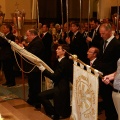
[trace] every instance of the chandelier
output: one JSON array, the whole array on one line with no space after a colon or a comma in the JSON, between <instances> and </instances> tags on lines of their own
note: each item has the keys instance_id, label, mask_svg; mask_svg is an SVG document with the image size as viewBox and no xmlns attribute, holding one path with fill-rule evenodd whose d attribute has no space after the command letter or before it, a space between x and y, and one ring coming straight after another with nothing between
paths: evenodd
<instances>
[{"instance_id":1,"label":"chandelier","mask_svg":"<svg viewBox=\"0 0 120 120\"><path fill-rule=\"evenodd\" d=\"M117 20L119 20L119 15L116 13L115 12L112 16L113 23L116 25L117 25Z\"/></svg>"},{"instance_id":2,"label":"chandelier","mask_svg":"<svg viewBox=\"0 0 120 120\"><path fill-rule=\"evenodd\" d=\"M15 9L14 13L11 14L13 22L15 26L18 30L21 30L24 23L25 17L25 11L24 10L20 11L18 8L18 4L16 2L16 11Z\"/></svg>"},{"instance_id":3,"label":"chandelier","mask_svg":"<svg viewBox=\"0 0 120 120\"><path fill-rule=\"evenodd\" d=\"M1 10L1 5L0 8L0 26L1 26L4 20L5 15Z\"/></svg>"}]
</instances>

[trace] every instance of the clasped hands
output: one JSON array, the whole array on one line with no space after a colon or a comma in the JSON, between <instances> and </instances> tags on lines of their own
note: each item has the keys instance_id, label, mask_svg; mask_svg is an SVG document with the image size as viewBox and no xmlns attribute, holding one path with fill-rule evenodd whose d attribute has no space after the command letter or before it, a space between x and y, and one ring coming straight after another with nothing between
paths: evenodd
<instances>
[{"instance_id":1,"label":"clasped hands","mask_svg":"<svg viewBox=\"0 0 120 120\"><path fill-rule=\"evenodd\" d=\"M109 84L110 82L110 81L114 80L116 73L115 71L114 73L107 75L102 78L102 80L105 84Z\"/></svg>"},{"instance_id":2,"label":"clasped hands","mask_svg":"<svg viewBox=\"0 0 120 120\"><path fill-rule=\"evenodd\" d=\"M102 79L102 80L105 84L109 84L110 82L109 76L104 76Z\"/></svg>"}]
</instances>

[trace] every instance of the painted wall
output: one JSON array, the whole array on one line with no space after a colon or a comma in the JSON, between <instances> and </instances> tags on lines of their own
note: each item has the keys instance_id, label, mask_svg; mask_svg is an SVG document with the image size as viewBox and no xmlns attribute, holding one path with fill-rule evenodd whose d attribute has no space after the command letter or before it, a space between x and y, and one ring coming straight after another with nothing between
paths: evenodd
<instances>
[{"instance_id":1,"label":"painted wall","mask_svg":"<svg viewBox=\"0 0 120 120\"><path fill-rule=\"evenodd\" d=\"M16 1L19 4L18 7L19 10L23 10L24 9L26 13L26 19L31 19L32 11L32 0L0 0L0 4L2 7L2 9L1 9L5 14L5 19L11 19L11 13L13 13L14 12L16 8L15 3L16 5ZM118 1L119 1L119 7L120 5L120 0L90 0L91 3L89 4L91 5L90 8L90 17L91 17L94 10L94 12L98 11L98 18L102 19L105 18L110 18L111 10L111 6L116 6ZM80 14L80 0L69 0L69 17L72 18L79 18ZM82 18L87 18L88 16L88 0L81 0L82 2ZM50 2L50 0L48 2L49 4L47 6L47 7L51 6L52 10L51 8L51 13L53 12L54 17L56 14L53 9L54 8L55 8L55 5L53 1L54 1L56 0L51 0L53 2ZM41 12L42 15L44 11L45 10L39 12ZM99 8L97 8L97 6L99 3ZM45 0L43 0L44 3ZM52 7L53 5L53 8Z\"/></svg>"},{"instance_id":2,"label":"painted wall","mask_svg":"<svg viewBox=\"0 0 120 120\"><path fill-rule=\"evenodd\" d=\"M80 6L80 0L69 0L69 17L72 18L79 18L80 16L80 9L82 13L81 14L82 18L88 18L88 11L89 7L88 0L81 0L81 9ZM90 18L92 16L93 8L93 0L90 0Z\"/></svg>"},{"instance_id":3,"label":"painted wall","mask_svg":"<svg viewBox=\"0 0 120 120\"><path fill-rule=\"evenodd\" d=\"M110 18L111 14L111 7L113 6L117 6L119 4L120 7L120 0L98 0L100 6L99 9L99 14L98 18L102 18L100 19L106 18ZM119 1L119 2L118 3L118 1Z\"/></svg>"},{"instance_id":4,"label":"painted wall","mask_svg":"<svg viewBox=\"0 0 120 120\"><path fill-rule=\"evenodd\" d=\"M15 4L16 4L17 1L18 5L19 3L18 8L21 12L24 8L26 15L26 19L31 19L32 9L31 8L32 4L32 0L0 0L0 4L2 7L2 9L1 9L5 14L5 19L11 19L11 13L13 13L14 12L16 8Z\"/></svg>"}]
</instances>

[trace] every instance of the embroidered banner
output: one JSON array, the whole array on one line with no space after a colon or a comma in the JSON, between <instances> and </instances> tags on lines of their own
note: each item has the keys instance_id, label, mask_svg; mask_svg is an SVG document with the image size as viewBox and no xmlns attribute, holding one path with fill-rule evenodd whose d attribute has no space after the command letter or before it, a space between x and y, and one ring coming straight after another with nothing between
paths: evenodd
<instances>
[{"instance_id":1,"label":"embroidered banner","mask_svg":"<svg viewBox=\"0 0 120 120\"><path fill-rule=\"evenodd\" d=\"M81 68L81 67L74 64L74 70L73 85L72 106L72 111L71 120L97 120L98 114L98 76L93 75L89 70L89 72Z\"/></svg>"}]
</instances>

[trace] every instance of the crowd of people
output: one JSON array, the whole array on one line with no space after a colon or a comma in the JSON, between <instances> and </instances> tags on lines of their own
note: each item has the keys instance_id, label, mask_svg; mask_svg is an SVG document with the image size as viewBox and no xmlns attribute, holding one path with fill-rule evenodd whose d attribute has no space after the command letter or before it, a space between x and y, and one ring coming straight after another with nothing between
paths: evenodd
<instances>
[{"instance_id":1,"label":"crowd of people","mask_svg":"<svg viewBox=\"0 0 120 120\"><path fill-rule=\"evenodd\" d=\"M103 105L105 110L106 120L120 120L119 105L119 93L120 89L119 84L119 74L120 42L120 37L118 33L117 29L113 23L109 21L105 21L101 22L95 18L91 18L89 25L87 22L81 23L74 21L69 22L71 23L66 23L62 25L51 23L49 28L49 24L43 24L39 23L37 28L32 28L26 31L26 34L23 41L19 40L19 37L14 35L14 31L12 31L12 26L8 24L3 24L3 32L7 38L15 42L22 47L28 51L32 53L38 57L54 70L54 73L50 73L43 65L34 68L33 71L27 74L28 80L29 89L29 93L27 102L31 105L35 106L36 108L41 107L41 103L43 105L45 110L46 114L55 120L59 120L61 118L65 118L69 117L71 113L70 100L70 91L69 82L73 83L72 82L73 74L73 70L72 66L73 62L70 60L65 51L68 51L69 53L77 55L80 60L98 70L102 72L105 77L99 79L99 93L103 100ZM15 61L14 57L13 52L9 43L4 39L0 36L0 56L1 66L4 73L6 81L3 85L8 87L15 86L14 65ZM52 80L54 84L54 88L49 90L41 91L41 79L44 80L44 75ZM30 71L34 66L31 64L25 63L27 62L23 60L24 71ZM113 86L111 86L110 82L113 82ZM50 99L52 99L54 103L51 103Z\"/></svg>"}]
</instances>

